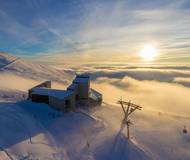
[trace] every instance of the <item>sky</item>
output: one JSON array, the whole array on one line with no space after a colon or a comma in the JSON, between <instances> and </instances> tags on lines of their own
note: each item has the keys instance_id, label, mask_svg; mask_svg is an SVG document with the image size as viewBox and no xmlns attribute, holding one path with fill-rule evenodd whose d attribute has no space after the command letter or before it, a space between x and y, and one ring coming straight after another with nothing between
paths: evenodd
<instances>
[{"instance_id":1,"label":"sky","mask_svg":"<svg viewBox=\"0 0 190 160\"><path fill-rule=\"evenodd\" d=\"M157 54L151 61L151 63L175 63L186 64L190 62L190 1L188 0L100 0L12 0L0 0L0 50L9 53L36 61L53 65L101 63L103 64L120 63L146 63L146 59L143 59L140 54L145 46L150 45L156 50Z\"/></svg>"}]
</instances>

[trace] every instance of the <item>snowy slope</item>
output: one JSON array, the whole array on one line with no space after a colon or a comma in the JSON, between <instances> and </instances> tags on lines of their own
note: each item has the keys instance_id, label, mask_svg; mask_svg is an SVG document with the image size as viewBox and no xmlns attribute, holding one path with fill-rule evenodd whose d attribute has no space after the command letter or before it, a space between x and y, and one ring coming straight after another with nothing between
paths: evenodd
<instances>
[{"instance_id":1,"label":"snowy slope","mask_svg":"<svg viewBox=\"0 0 190 160\"><path fill-rule=\"evenodd\" d=\"M2 72L11 73L25 77L33 79L42 80L51 80L55 81L64 82L69 79L71 79L73 75L71 75L67 73L64 71L58 70L54 68L52 68L48 66L42 65L25 60L18 57L13 56L6 53L4 53L0 52L0 71Z\"/></svg>"},{"instance_id":2,"label":"snowy slope","mask_svg":"<svg viewBox=\"0 0 190 160\"><path fill-rule=\"evenodd\" d=\"M5 150L0 152L0 159L8 159L5 152L8 152L11 157L17 160L28 156L28 159L57 160L89 160L113 160L117 159L124 160L146 160L150 159L161 160L166 160L170 159L177 160L179 159L188 160L190 156L189 151L189 143L190 139L189 135L183 135L180 129L176 131L183 123L189 121L189 117L177 117L173 115L168 115L147 110L138 113L132 118L135 125L131 127L131 132L132 138L130 142L126 138L126 128L120 125L122 117L122 111L120 107L107 104L89 111L92 118L79 113L61 113L51 109L48 105L42 104L38 104L27 101L17 102L18 103L6 102L0 102L0 138L0 147Z\"/></svg>"},{"instance_id":3,"label":"snowy slope","mask_svg":"<svg viewBox=\"0 0 190 160\"><path fill-rule=\"evenodd\" d=\"M149 159L145 153L131 142L127 140L123 132L109 126L113 124L103 121L102 117L100 116L98 121L94 119L79 113L61 113L51 109L48 105L42 104L38 104L27 101L17 103L5 102L0 103L0 123L1 121L0 130L0 144L4 151L0 152L1 159L8 159L6 152L14 159L22 159L25 155L28 159L57 160L72 160L79 159L83 160L92 159L104 160L108 159L112 160L116 159L125 160L142 160Z\"/></svg>"}]
</instances>

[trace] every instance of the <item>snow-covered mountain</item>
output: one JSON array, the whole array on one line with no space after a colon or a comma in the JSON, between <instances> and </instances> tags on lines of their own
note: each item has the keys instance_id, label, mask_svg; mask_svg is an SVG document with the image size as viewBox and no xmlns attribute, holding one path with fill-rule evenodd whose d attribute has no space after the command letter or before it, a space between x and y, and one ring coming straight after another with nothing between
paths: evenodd
<instances>
[{"instance_id":1,"label":"snow-covered mountain","mask_svg":"<svg viewBox=\"0 0 190 160\"><path fill-rule=\"evenodd\" d=\"M73 77L72 73L62 71L46 66L38 64L4 53L0 53L0 131L0 159L2 160L15 159L13 160L28 159L57 160L96 160L94 159L103 160L108 159L112 160L117 159L125 160L140 159L144 160L149 158L143 150L126 139L125 135L118 128L117 130L112 125L108 119L103 120L101 113L105 111L106 107L98 108L100 112L88 111L89 116L79 113L62 113L54 110L45 104L37 104L26 100L27 96L27 90L35 84L42 80L51 80L63 83L69 81Z\"/></svg>"},{"instance_id":2,"label":"snow-covered mountain","mask_svg":"<svg viewBox=\"0 0 190 160\"><path fill-rule=\"evenodd\" d=\"M28 78L40 80L51 80L60 82L64 82L67 80L71 79L72 75L68 73L63 70L58 70L49 66L43 65L36 63L31 62L18 57L13 56L7 53L0 52L0 70L1 72L12 73L26 78L26 77Z\"/></svg>"},{"instance_id":3,"label":"snow-covered mountain","mask_svg":"<svg viewBox=\"0 0 190 160\"><path fill-rule=\"evenodd\" d=\"M0 160L32 160L36 159L45 160L114 160L150 160L148 159L165 160L172 159L176 160L180 159L189 160L190 137L189 133L184 135L181 130L184 124L190 129L189 121L190 117L186 116L182 116L160 111L147 109L143 107L142 111L136 113L132 119L134 123L131 127L131 141L127 140L126 135L126 128L121 123L123 116L122 109L109 101L109 99L113 99L119 97L123 90L116 89L112 86L105 83L102 84L94 82L90 83L97 89L100 89L104 96L105 103L100 107L88 109L82 108L78 109L78 112L62 113L54 110L46 104L38 104L27 100L27 90L38 83L43 80L51 80L61 82L61 85L73 78L73 72L60 71L50 67L30 62L17 57L12 56L6 53L0 53ZM133 93L129 89L129 93L126 97L130 97ZM82 115L79 109L86 113ZM190 90L185 90L188 94Z\"/></svg>"},{"instance_id":4,"label":"snow-covered mountain","mask_svg":"<svg viewBox=\"0 0 190 160\"><path fill-rule=\"evenodd\" d=\"M16 101L22 99L27 96L27 94L26 96L28 89L38 84L43 81L48 80L49 80L53 81L53 85L59 86L57 87L59 88L63 88L69 84L72 79L74 75L74 73L70 73L66 71L57 69L49 66L43 65L36 63L11 55L7 53L0 52L0 101Z\"/></svg>"}]
</instances>

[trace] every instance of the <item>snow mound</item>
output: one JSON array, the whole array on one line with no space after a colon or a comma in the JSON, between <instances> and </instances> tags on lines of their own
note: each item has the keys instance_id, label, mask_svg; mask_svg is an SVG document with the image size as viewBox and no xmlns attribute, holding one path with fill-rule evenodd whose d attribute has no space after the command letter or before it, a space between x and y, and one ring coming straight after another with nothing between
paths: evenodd
<instances>
[{"instance_id":1,"label":"snow mound","mask_svg":"<svg viewBox=\"0 0 190 160\"><path fill-rule=\"evenodd\" d=\"M139 148L139 147L134 145L131 141L127 140L127 138L124 134L120 133L119 133L104 141L101 145L96 148L95 153L95 159L102 160L108 159L111 160L117 160L115 159L124 160L134 160L132 159L139 160L147 160L152 159L146 155L144 151Z\"/></svg>"}]
</instances>

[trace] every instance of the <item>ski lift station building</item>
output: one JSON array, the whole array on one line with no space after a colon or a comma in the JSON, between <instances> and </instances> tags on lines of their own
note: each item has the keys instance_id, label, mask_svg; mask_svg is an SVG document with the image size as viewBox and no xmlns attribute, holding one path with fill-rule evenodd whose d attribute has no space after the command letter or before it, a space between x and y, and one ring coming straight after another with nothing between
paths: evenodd
<instances>
[{"instance_id":1,"label":"ski lift station building","mask_svg":"<svg viewBox=\"0 0 190 160\"><path fill-rule=\"evenodd\" d=\"M47 81L40 84L28 90L28 98L32 100L34 102L42 103L46 103L58 110L66 110L75 108L77 104L90 105L101 105L102 101L102 94L95 90L90 88L90 76L87 74L79 74L81 75L76 75L75 79L73 81L70 86L68 86L66 90L62 90L52 89L51 86L51 81Z\"/></svg>"}]
</instances>

